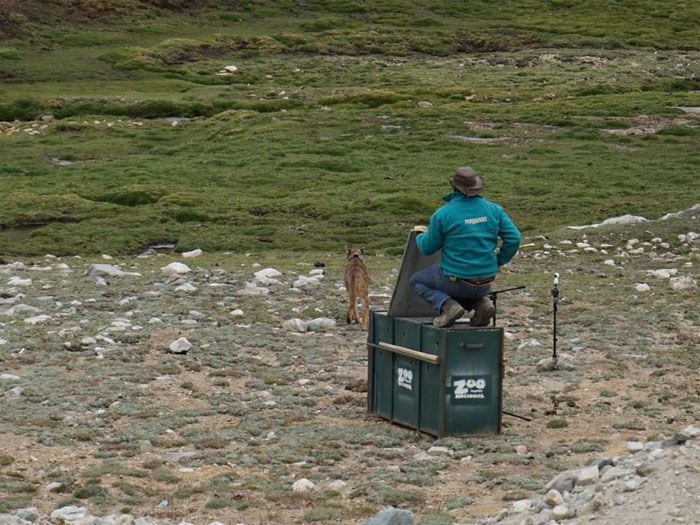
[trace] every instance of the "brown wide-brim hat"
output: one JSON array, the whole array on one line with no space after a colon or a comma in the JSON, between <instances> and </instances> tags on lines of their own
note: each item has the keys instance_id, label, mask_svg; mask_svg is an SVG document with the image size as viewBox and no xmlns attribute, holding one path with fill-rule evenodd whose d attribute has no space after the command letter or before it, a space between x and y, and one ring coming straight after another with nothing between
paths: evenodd
<instances>
[{"instance_id":1,"label":"brown wide-brim hat","mask_svg":"<svg viewBox=\"0 0 700 525\"><path fill-rule=\"evenodd\" d=\"M476 173L474 169L469 166L465 166L457 169L452 177L450 181L454 189L468 196L475 196L484 188L485 184L483 178Z\"/></svg>"}]
</instances>

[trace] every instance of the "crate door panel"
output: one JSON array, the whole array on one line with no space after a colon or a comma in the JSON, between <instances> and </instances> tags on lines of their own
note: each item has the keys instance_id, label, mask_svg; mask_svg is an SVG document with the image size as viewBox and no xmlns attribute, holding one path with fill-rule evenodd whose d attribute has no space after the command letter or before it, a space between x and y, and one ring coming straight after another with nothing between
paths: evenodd
<instances>
[{"instance_id":1,"label":"crate door panel","mask_svg":"<svg viewBox=\"0 0 700 525\"><path fill-rule=\"evenodd\" d=\"M404 356L396 354L394 358L393 393L393 421L416 429L418 425L418 418L420 383L419 375L420 365L420 361Z\"/></svg>"},{"instance_id":2,"label":"crate door panel","mask_svg":"<svg viewBox=\"0 0 700 525\"><path fill-rule=\"evenodd\" d=\"M498 433L500 428L501 390L502 329L498 328L478 330L474 329L455 331L447 334L446 413L446 431L447 435Z\"/></svg>"}]
</instances>

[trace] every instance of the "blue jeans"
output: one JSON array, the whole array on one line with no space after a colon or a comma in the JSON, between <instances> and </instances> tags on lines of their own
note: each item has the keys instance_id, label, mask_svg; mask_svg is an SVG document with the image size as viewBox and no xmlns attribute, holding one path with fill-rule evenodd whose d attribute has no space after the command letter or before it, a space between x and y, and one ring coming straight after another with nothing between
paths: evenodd
<instances>
[{"instance_id":1,"label":"blue jeans","mask_svg":"<svg viewBox=\"0 0 700 525\"><path fill-rule=\"evenodd\" d=\"M441 270L438 263L423 270L417 272L410 278L409 285L418 296L432 304L438 314L446 300L451 298L457 301L467 310L473 310L476 302L490 292L490 283L478 286L469 284L459 280L452 281Z\"/></svg>"}]
</instances>

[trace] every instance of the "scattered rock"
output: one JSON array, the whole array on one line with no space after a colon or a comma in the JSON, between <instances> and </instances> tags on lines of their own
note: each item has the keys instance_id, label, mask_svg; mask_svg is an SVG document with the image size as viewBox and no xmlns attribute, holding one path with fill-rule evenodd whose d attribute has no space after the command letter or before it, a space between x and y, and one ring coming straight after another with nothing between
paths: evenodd
<instances>
[{"instance_id":1,"label":"scattered rock","mask_svg":"<svg viewBox=\"0 0 700 525\"><path fill-rule=\"evenodd\" d=\"M197 291L197 288L189 283L185 283L175 288L175 291L181 292L192 293Z\"/></svg>"},{"instance_id":2,"label":"scattered rock","mask_svg":"<svg viewBox=\"0 0 700 525\"><path fill-rule=\"evenodd\" d=\"M551 480L545 487L546 490L550 490L553 489L557 491L562 494L566 492L571 492L575 484L576 476L574 471L564 471Z\"/></svg>"},{"instance_id":3,"label":"scattered rock","mask_svg":"<svg viewBox=\"0 0 700 525\"><path fill-rule=\"evenodd\" d=\"M632 472L629 470L617 467L610 467L605 469L604 469L600 478L601 482L606 483L618 478L624 477L630 474Z\"/></svg>"},{"instance_id":4,"label":"scattered rock","mask_svg":"<svg viewBox=\"0 0 700 525\"><path fill-rule=\"evenodd\" d=\"M282 323L282 328L289 331L302 333L307 332L309 328L307 323L301 319L295 318L287 320Z\"/></svg>"},{"instance_id":5,"label":"scattered rock","mask_svg":"<svg viewBox=\"0 0 700 525\"><path fill-rule=\"evenodd\" d=\"M305 478L301 478L293 483L292 488L293 492L301 493L310 491L315 490L316 487L314 483L309 480Z\"/></svg>"},{"instance_id":6,"label":"scattered rock","mask_svg":"<svg viewBox=\"0 0 700 525\"><path fill-rule=\"evenodd\" d=\"M293 282L292 287L294 289L301 290L311 288L315 288L320 286L320 280L324 275L316 275L314 276L299 276L298 279Z\"/></svg>"},{"instance_id":7,"label":"scattered rock","mask_svg":"<svg viewBox=\"0 0 700 525\"><path fill-rule=\"evenodd\" d=\"M176 354L184 354L188 352L193 346L184 336L170 343L169 348L170 352Z\"/></svg>"},{"instance_id":8,"label":"scattered rock","mask_svg":"<svg viewBox=\"0 0 700 525\"><path fill-rule=\"evenodd\" d=\"M10 286L26 287L32 285L32 279L23 279L19 277L15 276L9 279L7 283L9 287Z\"/></svg>"},{"instance_id":9,"label":"scattered rock","mask_svg":"<svg viewBox=\"0 0 700 525\"><path fill-rule=\"evenodd\" d=\"M562 504L557 506L552 509L552 516L554 520L560 521L564 519L568 519L574 517L576 514L575 510L567 506Z\"/></svg>"},{"instance_id":10,"label":"scattered rock","mask_svg":"<svg viewBox=\"0 0 700 525\"><path fill-rule=\"evenodd\" d=\"M556 363L553 358L549 357L550 358L544 358L539 361L536 365L536 371L541 372L551 371L555 369Z\"/></svg>"},{"instance_id":11,"label":"scattered rock","mask_svg":"<svg viewBox=\"0 0 700 525\"><path fill-rule=\"evenodd\" d=\"M555 507L564 503L564 499L560 492L555 489L551 489L546 493L544 500L546 504L552 507Z\"/></svg>"},{"instance_id":12,"label":"scattered rock","mask_svg":"<svg viewBox=\"0 0 700 525\"><path fill-rule=\"evenodd\" d=\"M687 209L678 212L672 213L667 214L661 217L661 220L665 220L675 218L685 218L696 219L700 218L700 202Z\"/></svg>"},{"instance_id":13,"label":"scattered rock","mask_svg":"<svg viewBox=\"0 0 700 525\"><path fill-rule=\"evenodd\" d=\"M89 523L89 519L91 515L87 508L83 507L72 506L66 506L56 510L51 515L51 519L56 521L56 523L68 525L76 522L85 523Z\"/></svg>"},{"instance_id":14,"label":"scattered rock","mask_svg":"<svg viewBox=\"0 0 700 525\"><path fill-rule=\"evenodd\" d=\"M644 450L644 443L636 441L628 441L626 444L628 452L633 453L640 452L638 451Z\"/></svg>"},{"instance_id":15,"label":"scattered rock","mask_svg":"<svg viewBox=\"0 0 700 525\"><path fill-rule=\"evenodd\" d=\"M25 323L34 325L46 323L52 319L52 317L48 315L38 315L40 316L35 316L26 318L24 321Z\"/></svg>"},{"instance_id":16,"label":"scattered rock","mask_svg":"<svg viewBox=\"0 0 700 525\"><path fill-rule=\"evenodd\" d=\"M576 475L575 486L584 486L596 483L599 478L599 470L597 465L589 467L579 470Z\"/></svg>"},{"instance_id":17,"label":"scattered rock","mask_svg":"<svg viewBox=\"0 0 700 525\"><path fill-rule=\"evenodd\" d=\"M451 456L453 455L453 451L448 448L449 447L437 446L431 446L428 450L427 452L432 455Z\"/></svg>"},{"instance_id":18,"label":"scattered rock","mask_svg":"<svg viewBox=\"0 0 700 525\"><path fill-rule=\"evenodd\" d=\"M335 480L328 484L328 488L329 490L338 491L346 487L347 485L346 481L340 480Z\"/></svg>"},{"instance_id":19,"label":"scattered rock","mask_svg":"<svg viewBox=\"0 0 700 525\"><path fill-rule=\"evenodd\" d=\"M670 280L670 286L672 289L677 291L689 289L697 287L697 281L689 277L672 277Z\"/></svg>"},{"instance_id":20,"label":"scattered rock","mask_svg":"<svg viewBox=\"0 0 700 525\"><path fill-rule=\"evenodd\" d=\"M625 224L631 224L648 221L644 217L626 214L621 216L609 218L600 223L578 226L568 226L569 229L575 230L579 230L589 228L596 228L604 225Z\"/></svg>"},{"instance_id":21,"label":"scattered rock","mask_svg":"<svg viewBox=\"0 0 700 525\"><path fill-rule=\"evenodd\" d=\"M363 525L415 525L415 520L412 512L408 510L397 509L390 507L381 511L366 521L365 521Z\"/></svg>"},{"instance_id":22,"label":"scattered rock","mask_svg":"<svg viewBox=\"0 0 700 525\"><path fill-rule=\"evenodd\" d=\"M87 270L87 274L94 279L108 277L114 277L121 276L124 272L118 267L113 265L107 264L90 264Z\"/></svg>"},{"instance_id":23,"label":"scattered rock","mask_svg":"<svg viewBox=\"0 0 700 525\"><path fill-rule=\"evenodd\" d=\"M271 291L267 288L259 286L251 282L247 282L244 287L235 292L236 295L241 297L258 296L267 296Z\"/></svg>"},{"instance_id":24,"label":"scattered rock","mask_svg":"<svg viewBox=\"0 0 700 525\"><path fill-rule=\"evenodd\" d=\"M256 280L265 278L270 279L274 279L283 275L281 272L274 268L265 268L254 273Z\"/></svg>"},{"instance_id":25,"label":"scattered rock","mask_svg":"<svg viewBox=\"0 0 700 525\"><path fill-rule=\"evenodd\" d=\"M204 252L200 249L196 249L191 251L185 252L182 253L182 257L185 258L195 258L201 256Z\"/></svg>"},{"instance_id":26,"label":"scattered rock","mask_svg":"<svg viewBox=\"0 0 700 525\"><path fill-rule=\"evenodd\" d=\"M313 331L327 330L331 330L336 328L336 323L335 319L320 317L308 321L307 326L308 330Z\"/></svg>"},{"instance_id":27,"label":"scattered rock","mask_svg":"<svg viewBox=\"0 0 700 525\"><path fill-rule=\"evenodd\" d=\"M644 283L636 283L634 286L635 290L639 292L646 292L650 291L650 287L648 284Z\"/></svg>"},{"instance_id":28,"label":"scattered rock","mask_svg":"<svg viewBox=\"0 0 700 525\"><path fill-rule=\"evenodd\" d=\"M24 392L24 389L20 387L14 387L8 391L8 397L13 398L18 398L22 396Z\"/></svg>"},{"instance_id":29,"label":"scattered rock","mask_svg":"<svg viewBox=\"0 0 700 525\"><path fill-rule=\"evenodd\" d=\"M674 268L672 269L663 269L651 270L647 270L647 273L651 276L658 278L663 278L668 279L674 275L679 271Z\"/></svg>"},{"instance_id":30,"label":"scattered rock","mask_svg":"<svg viewBox=\"0 0 700 525\"><path fill-rule=\"evenodd\" d=\"M191 272L191 269L185 264L177 262L174 262L160 268L163 272L172 275L179 275Z\"/></svg>"},{"instance_id":31,"label":"scattered rock","mask_svg":"<svg viewBox=\"0 0 700 525\"><path fill-rule=\"evenodd\" d=\"M531 347L540 346L543 344L537 339L532 338L534 339L529 339L525 340L518 345L517 350L521 350L527 347Z\"/></svg>"}]
</instances>

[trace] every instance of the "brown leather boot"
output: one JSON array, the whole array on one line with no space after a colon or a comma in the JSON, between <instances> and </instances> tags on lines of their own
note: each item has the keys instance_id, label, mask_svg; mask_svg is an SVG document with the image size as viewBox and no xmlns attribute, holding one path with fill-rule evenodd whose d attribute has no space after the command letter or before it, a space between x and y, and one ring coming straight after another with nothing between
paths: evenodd
<instances>
[{"instance_id":1,"label":"brown leather boot","mask_svg":"<svg viewBox=\"0 0 700 525\"><path fill-rule=\"evenodd\" d=\"M484 297L475 305L473 317L470 320L470 325L479 327L488 326L495 313L495 307L492 302L488 297Z\"/></svg>"},{"instance_id":2,"label":"brown leather boot","mask_svg":"<svg viewBox=\"0 0 700 525\"><path fill-rule=\"evenodd\" d=\"M459 303L452 299L448 299L442 306L440 315L433 320L433 325L437 327L450 327L458 319L464 315L465 311Z\"/></svg>"}]
</instances>

